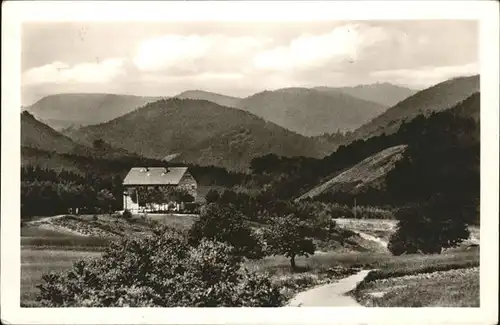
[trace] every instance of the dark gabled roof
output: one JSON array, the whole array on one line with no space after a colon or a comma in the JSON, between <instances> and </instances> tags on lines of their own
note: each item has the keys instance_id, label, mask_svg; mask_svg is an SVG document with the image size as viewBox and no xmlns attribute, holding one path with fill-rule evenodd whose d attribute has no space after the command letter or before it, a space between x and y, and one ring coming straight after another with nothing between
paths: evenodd
<instances>
[{"instance_id":1,"label":"dark gabled roof","mask_svg":"<svg viewBox=\"0 0 500 325\"><path fill-rule=\"evenodd\" d=\"M163 167L133 167L129 172L125 178L123 182L124 185L178 185L180 181L189 168L185 167L168 167L168 171Z\"/></svg>"}]
</instances>

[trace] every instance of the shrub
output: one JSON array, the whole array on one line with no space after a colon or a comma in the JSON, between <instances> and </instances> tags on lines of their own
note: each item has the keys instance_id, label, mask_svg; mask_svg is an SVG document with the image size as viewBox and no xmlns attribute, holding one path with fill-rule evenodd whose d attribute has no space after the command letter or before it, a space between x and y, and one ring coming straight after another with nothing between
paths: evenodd
<instances>
[{"instance_id":1,"label":"shrub","mask_svg":"<svg viewBox=\"0 0 500 325\"><path fill-rule=\"evenodd\" d=\"M441 253L443 248L448 248L455 247L468 238L470 233L463 212L456 208L453 203L448 202L438 197L435 197L425 204L411 206L399 210L396 214L397 219L399 220L396 232L391 236L388 247L391 252L395 255L399 255L405 253L422 253L426 254Z\"/></svg>"},{"instance_id":2,"label":"shrub","mask_svg":"<svg viewBox=\"0 0 500 325\"><path fill-rule=\"evenodd\" d=\"M205 207L201 214L199 219L195 222L190 230L190 241L193 245L197 245L203 239L215 240L226 243L234 247L234 253L240 256L255 259L261 258L264 255L262 245L257 236L248 224L243 214L232 205L221 205L213 203Z\"/></svg>"},{"instance_id":3,"label":"shrub","mask_svg":"<svg viewBox=\"0 0 500 325\"><path fill-rule=\"evenodd\" d=\"M122 216L127 220L133 219L131 218L133 217L131 212L129 212L131 211L127 209L123 212Z\"/></svg>"},{"instance_id":4,"label":"shrub","mask_svg":"<svg viewBox=\"0 0 500 325\"><path fill-rule=\"evenodd\" d=\"M86 307L118 307L122 306L141 307L213 307L217 306L236 307L248 306L253 307L279 306L283 304L283 298L278 289L266 276L248 272L241 268L242 259L233 253L234 248L226 244L203 240L197 248L190 247L181 233L167 228L156 228L154 235L141 238L125 238L118 242L113 242L100 258L77 261L69 272L61 274L46 274L42 277L43 282L40 286L39 300L42 306L67 307L71 306Z\"/></svg>"}]
</instances>

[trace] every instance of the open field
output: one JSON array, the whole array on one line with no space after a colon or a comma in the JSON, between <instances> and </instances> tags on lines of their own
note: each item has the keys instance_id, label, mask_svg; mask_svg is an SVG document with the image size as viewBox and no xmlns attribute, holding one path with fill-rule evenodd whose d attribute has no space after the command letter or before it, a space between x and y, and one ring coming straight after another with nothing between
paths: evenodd
<instances>
[{"instance_id":1,"label":"open field","mask_svg":"<svg viewBox=\"0 0 500 325\"><path fill-rule=\"evenodd\" d=\"M42 274L50 272L59 272L69 269L75 261L82 258L99 256L101 251L108 245L110 241L125 235L138 235L150 232L154 224L161 223L179 229L188 229L195 220L197 216L148 214L147 218L136 216L130 220L107 215L93 216L74 216L52 219L45 219L40 222L28 223L21 228L21 301L23 306L36 306L36 285L40 283ZM296 259L298 270L291 272L289 260L283 256L267 257L261 260L244 262L248 270L268 274L272 280L281 286L287 298L292 298L294 294L313 286L333 282L360 269L378 269L378 273L369 274L376 285L383 278L392 278L416 273L469 268L479 266L479 247L445 252L440 255L413 255L393 256L386 252L374 249L366 251L355 245L346 244L351 251L333 247L327 251L316 254L308 258L300 257ZM391 230L391 220L361 220L357 219L340 222L343 227L367 231L380 229L386 231ZM426 279L425 285L432 287L433 279ZM386 304L405 303L394 299ZM458 286L460 281L456 280L449 286ZM367 290L383 290L376 286ZM364 297L369 297L368 292L361 291ZM475 290L473 285L465 289ZM63 230L72 229L73 233ZM82 235L75 235L79 230Z\"/></svg>"},{"instance_id":2,"label":"open field","mask_svg":"<svg viewBox=\"0 0 500 325\"><path fill-rule=\"evenodd\" d=\"M37 306L36 297L38 290L35 286L41 283L43 274L51 272L60 272L69 269L75 261L83 258L99 256L101 252L83 251L53 250L46 250L22 248L21 251L21 306Z\"/></svg>"},{"instance_id":3,"label":"open field","mask_svg":"<svg viewBox=\"0 0 500 325\"><path fill-rule=\"evenodd\" d=\"M409 255L393 256L389 254L367 252L365 253L327 253L319 255L314 255L307 258L303 257L296 258L297 266L305 271L320 272L327 270L332 267L357 267L367 269L373 269L384 270L384 272L395 272L399 270L406 272L418 268L445 268L470 267L479 265L479 249L454 253L449 253L430 255ZM290 272L290 262L285 256L274 256L255 261L249 261L247 266L249 270L261 272L268 272L272 274L285 274Z\"/></svg>"},{"instance_id":4,"label":"open field","mask_svg":"<svg viewBox=\"0 0 500 325\"><path fill-rule=\"evenodd\" d=\"M370 279L370 274L358 287L353 293L359 303L368 307L479 307L479 300L480 296L479 285L479 267L461 268L467 264L458 265L442 266L433 272L426 272L424 268L420 270L414 270L414 274L396 276L379 279ZM447 267L453 267L453 269L445 270ZM440 268L444 270L439 272Z\"/></svg>"},{"instance_id":5,"label":"open field","mask_svg":"<svg viewBox=\"0 0 500 325\"><path fill-rule=\"evenodd\" d=\"M339 218L334 221L341 227L349 230L368 235L367 238L372 237L379 238L378 242L383 242L386 244L396 229L397 224L397 220L383 219L366 219L344 218ZM479 244L480 238L480 230L479 226L469 226L470 235L469 239L464 244Z\"/></svg>"}]
</instances>

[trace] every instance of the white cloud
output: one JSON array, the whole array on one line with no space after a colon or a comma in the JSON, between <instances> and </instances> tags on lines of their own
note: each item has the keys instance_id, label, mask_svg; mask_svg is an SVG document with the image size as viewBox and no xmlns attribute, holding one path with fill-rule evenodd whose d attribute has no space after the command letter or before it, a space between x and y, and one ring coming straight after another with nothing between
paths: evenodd
<instances>
[{"instance_id":1,"label":"white cloud","mask_svg":"<svg viewBox=\"0 0 500 325\"><path fill-rule=\"evenodd\" d=\"M94 32L94 46L87 45L75 48L72 36L65 36L59 32L32 39L24 51L40 58L34 62L40 66L26 71L22 77L24 91L38 94L68 91L97 92L101 91L136 94L161 95L172 95L187 89L202 89L236 95L247 94L267 89L320 85L337 86L362 84L380 81L419 87L426 87L452 77L478 73L478 66L478 62L476 25L462 22L428 21L415 22L403 21L360 21L356 22L340 22L322 27L306 24L290 29L288 25L281 28L238 24L215 28L209 23L200 27L176 26L163 31L151 30L133 38L136 29L118 28L107 34L97 27ZM110 39L127 43L120 46L107 46ZM99 62L92 61L96 56L114 58ZM47 51L47 37L52 40L50 44L54 51ZM67 62L83 62L74 65ZM53 62L44 65L40 62Z\"/></svg>"},{"instance_id":2,"label":"white cloud","mask_svg":"<svg viewBox=\"0 0 500 325\"><path fill-rule=\"evenodd\" d=\"M117 77L125 73L124 69L124 59L113 58L95 63L89 63L87 62L81 63L71 66L65 63L58 61L42 66L31 69L22 74L22 81L23 85L51 83L59 84L64 83L109 83Z\"/></svg>"},{"instance_id":3,"label":"white cloud","mask_svg":"<svg viewBox=\"0 0 500 325\"><path fill-rule=\"evenodd\" d=\"M295 70L305 68L317 67L332 62L340 63L348 61L356 60L361 51L377 43L386 39L386 33L382 28L366 26L362 24L349 24L340 26L325 34L315 35L306 34L292 40L289 45L275 48L258 54L254 59L254 63L257 68L274 71L278 70Z\"/></svg>"},{"instance_id":4,"label":"white cloud","mask_svg":"<svg viewBox=\"0 0 500 325\"><path fill-rule=\"evenodd\" d=\"M197 72L218 69L224 70L225 67L243 63L251 54L264 46L270 40L245 36L239 37L233 37L221 35L190 35L186 36L180 35L166 35L161 37L143 41L139 46L133 60L136 66L139 70L144 72L165 71L169 70L186 72Z\"/></svg>"}]
</instances>

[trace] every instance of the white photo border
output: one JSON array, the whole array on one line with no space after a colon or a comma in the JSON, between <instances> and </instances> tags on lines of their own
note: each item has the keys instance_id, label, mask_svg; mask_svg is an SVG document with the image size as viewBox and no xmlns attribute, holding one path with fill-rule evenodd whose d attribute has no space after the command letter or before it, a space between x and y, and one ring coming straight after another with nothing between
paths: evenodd
<instances>
[{"instance_id":1,"label":"white photo border","mask_svg":"<svg viewBox=\"0 0 500 325\"><path fill-rule=\"evenodd\" d=\"M498 3L494 1L248 1L169 1L165 2L133 1L27 1L23 2L7 1L2 3L2 102L1 236L1 320L7 324L240 324L442 324L495 324L498 320L498 214L499 84L499 38ZM472 308L290 308L84 308L20 308L20 173L20 62L21 22L34 21L201 21L290 21L345 20L387 20L463 19L480 21L481 153L481 199L480 308Z\"/></svg>"}]
</instances>

